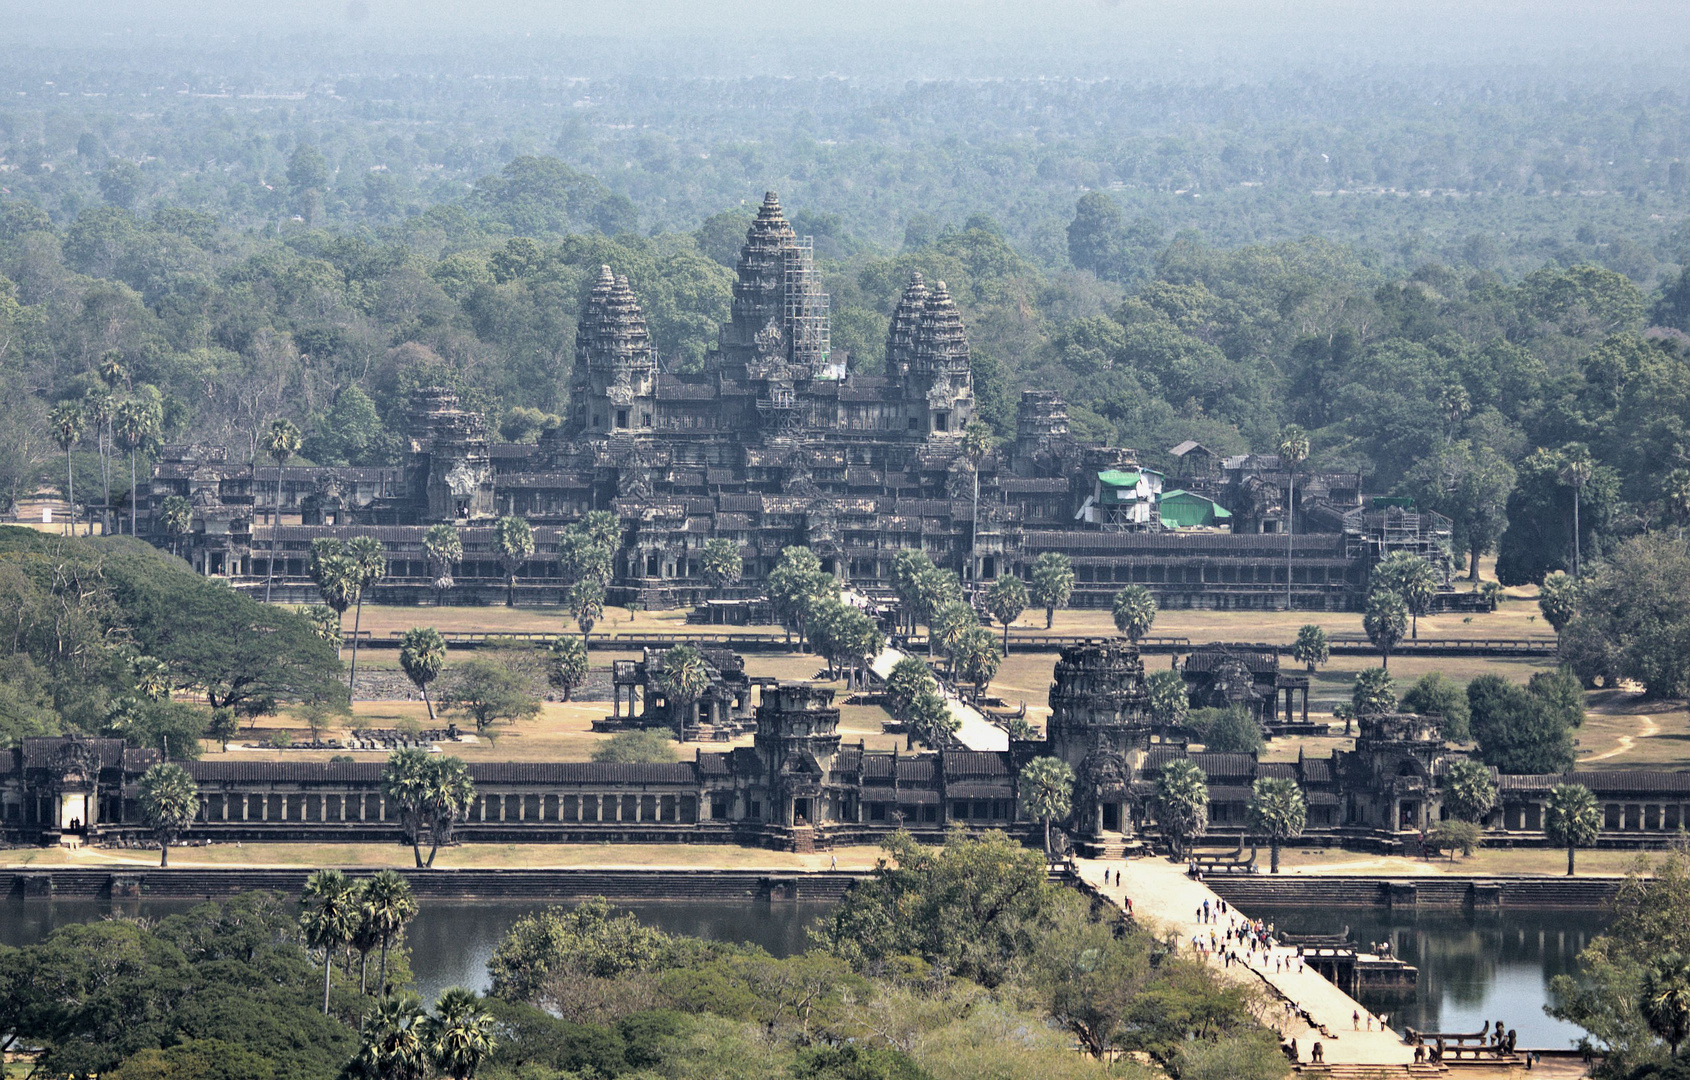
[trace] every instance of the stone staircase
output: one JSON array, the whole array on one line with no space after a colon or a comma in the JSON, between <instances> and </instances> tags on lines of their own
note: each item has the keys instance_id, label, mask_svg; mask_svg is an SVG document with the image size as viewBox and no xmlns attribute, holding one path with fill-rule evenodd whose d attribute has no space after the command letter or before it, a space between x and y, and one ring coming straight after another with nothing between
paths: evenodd
<instances>
[{"instance_id":1,"label":"stone staircase","mask_svg":"<svg viewBox=\"0 0 1690 1080\"><path fill-rule=\"evenodd\" d=\"M1499 877L1434 874L1404 877L1271 874L1215 875L1205 880L1219 896L1238 907L1298 905L1333 907L1413 906L1420 907L1518 906L1586 908L1611 900L1621 880L1613 877Z\"/></svg>"},{"instance_id":2,"label":"stone staircase","mask_svg":"<svg viewBox=\"0 0 1690 1080\"><path fill-rule=\"evenodd\" d=\"M1412 1077L1418 1080L1437 1080L1448 1077L1450 1070L1441 1065L1421 1064L1311 1064L1303 1063L1294 1068L1299 1075L1336 1080L1405 1080Z\"/></svg>"}]
</instances>

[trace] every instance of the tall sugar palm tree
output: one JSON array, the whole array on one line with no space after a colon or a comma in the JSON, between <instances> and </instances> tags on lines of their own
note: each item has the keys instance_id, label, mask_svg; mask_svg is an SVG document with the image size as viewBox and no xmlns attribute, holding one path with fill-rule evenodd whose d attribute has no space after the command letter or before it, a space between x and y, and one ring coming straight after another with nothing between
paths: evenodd
<instances>
[{"instance_id":1,"label":"tall sugar palm tree","mask_svg":"<svg viewBox=\"0 0 1690 1080\"><path fill-rule=\"evenodd\" d=\"M170 536L172 554L180 555L179 539L191 532L192 522L192 504L186 497L179 495L169 495L161 503L159 521L166 534Z\"/></svg>"},{"instance_id":2,"label":"tall sugar palm tree","mask_svg":"<svg viewBox=\"0 0 1690 1080\"><path fill-rule=\"evenodd\" d=\"M1583 445L1575 444L1563 452L1564 462L1559 473L1562 483L1572 488L1574 493L1573 514L1573 535L1574 543L1573 578L1578 579L1581 571L1581 541L1580 508L1582 489L1590 480L1594 470L1594 463L1588 450Z\"/></svg>"},{"instance_id":3,"label":"tall sugar palm tree","mask_svg":"<svg viewBox=\"0 0 1690 1080\"><path fill-rule=\"evenodd\" d=\"M362 890L362 917L368 920L377 936L380 944L380 963L378 980L378 995L387 994L387 965L390 949L419 910L413 891L404 877L394 870L384 870L375 874L364 883Z\"/></svg>"},{"instance_id":4,"label":"tall sugar palm tree","mask_svg":"<svg viewBox=\"0 0 1690 1080\"><path fill-rule=\"evenodd\" d=\"M1307 803L1301 787L1292 778L1270 777L1254 781L1247 808L1248 818L1253 830L1267 838L1270 845L1270 873L1279 873L1280 854L1283 841L1301 836L1307 822Z\"/></svg>"},{"instance_id":5,"label":"tall sugar palm tree","mask_svg":"<svg viewBox=\"0 0 1690 1080\"><path fill-rule=\"evenodd\" d=\"M401 639L399 661L404 672L423 695L430 720L435 720L435 711L428 694L428 686L442 671L446 659L447 647L444 638L433 627L419 627L408 630Z\"/></svg>"},{"instance_id":6,"label":"tall sugar palm tree","mask_svg":"<svg viewBox=\"0 0 1690 1080\"><path fill-rule=\"evenodd\" d=\"M364 535L353 538L347 545L346 552L356 574L358 589L356 600L355 622L352 649L352 659L349 677L349 691L353 689L355 683L359 644L359 629L361 622L361 610L366 592L386 574L385 553L381 542L372 536Z\"/></svg>"},{"instance_id":7,"label":"tall sugar palm tree","mask_svg":"<svg viewBox=\"0 0 1690 1080\"><path fill-rule=\"evenodd\" d=\"M86 416L80 404L72 401L64 401L54 406L49 416L49 422L55 441L66 454L67 476L67 503L71 536L75 534L75 504L72 450L85 434Z\"/></svg>"},{"instance_id":8,"label":"tall sugar palm tree","mask_svg":"<svg viewBox=\"0 0 1690 1080\"><path fill-rule=\"evenodd\" d=\"M453 587L452 568L463 559L464 551L461 537L457 529L448 524L437 524L429 527L424 537L424 554L433 578L432 585L436 594L437 606L443 603L445 593Z\"/></svg>"},{"instance_id":9,"label":"tall sugar palm tree","mask_svg":"<svg viewBox=\"0 0 1690 1080\"><path fill-rule=\"evenodd\" d=\"M271 534L270 555L267 565L265 585L265 603L270 602L275 560L278 547L278 537L282 496L283 468L286 463L300 449L302 438L299 428L286 418L272 421L263 439L264 452L276 463L276 493L271 516Z\"/></svg>"},{"instance_id":10,"label":"tall sugar palm tree","mask_svg":"<svg viewBox=\"0 0 1690 1080\"><path fill-rule=\"evenodd\" d=\"M349 1071L356 1071L368 1080L424 1080L430 1073L432 1063L423 1021L425 1017L419 998L413 993L383 996L365 1022L358 1052Z\"/></svg>"},{"instance_id":11,"label":"tall sugar palm tree","mask_svg":"<svg viewBox=\"0 0 1690 1080\"><path fill-rule=\"evenodd\" d=\"M1072 768L1058 757L1036 758L1022 769L1017 779L1018 800L1024 813L1042 824L1046 858L1052 853L1052 827L1055 822L1066 819L1072 811L1072 800L1075 777Z\"/></svg>"},{"instance_id":12,"label":"tall sugar palm tree","mask_svg":"<svg viewBox=\"0 0 1690 1080\"><path fill-rule=\"evenodd\" d=\"M727 538L713 538L706 541L701 560L701 571L707 587L718 594L728 586L737 584L742 580L744 563L738 542Z\"/></svg>"},{"instance_id":13,"label":"tall sugar palm tree","mask_svg":"<svg viewBox=\"0 0 1690 1080\"><path fill-rule=\"evenodd\" d=\"M1157 782L1157 817L1161 833L1169 843L1174 857L1183 859L1190 849L1191 843L1207 830L1209 795L1205 774L1189 757L1170 760L1161 770Z\"/></svg>"},{"instance_id":14,"label":"tall sugar palm tree","mask_svg":"<svg viewBox=\"0 0 1690 1080\"><path fill-rule=\"evenodd\" d=\"M978 569L977 537L979 518L979 497L980 493L979 472L981 466L993 447L994 441L991 426L980 420L972 420L965 427L961 444L962 455L970 463L972 484L972 515L970 537L970 552L969 575L971 579L976 578Z\"/></svg>"},{"instance_id":15,"label":"tall sugar palm tree","mask_svg":"<svg viewBox=\"0 0 1690 1080\"><path fill-rule=\"evenodd\" d=\"M495 550L507 580L506 607L514 607L514 582L517 571L534 554L535 546L531 528L525 519L514 515L500 518L494 525L494 542Z\"/></svg>"},{"instance_id":16,"label":"tall sugar palm tree","mask_svg":"<svg viewBox=\"0 0 1690 1080\"><path fill-rule=\"evenodd\" d=\"M1003 653L1007 655L1009 648L1009 630L1011 625L1026 609L1028 602L1028 594L1024 584L1018 577L1007 574L998 578L990 587L987 594L987 610L1003 625Z\"/></svg>"},{"instance_id":17,"label":"tall sugar palm tree","mask_svg":"<svg viewBox=\"0 0 1690 1080\"><path fill-rule=\"evenodd\" d=\"M1575 853L1577 848L1594 844L1602 826L1602 811L1594 793L1582 784L1562 783L1553 788L1546 803L1544 825L1547 839L1553 844L1565 847L1567 852L1567 876L1575 875Z\"/></svg>"},{"instance_id":18,"label":"tall sugar palm tree","mask_svg":"<svg viewBox=\"0 0 1690 1080\"><path fill-rule=\"evenodd\" d=\"M1651 1030L1669 1044L1670 1055L1676 1059L1680 1045L1690 1036L1690 959L1678 952L1669 952L1651 963L1645 972L1639 1004L1642 1013Z\"/></svg>"},{"instance_id":19,"label":"tall sugar palm tree","mask_svg":"<svg viewBox=\"0 0 1690 1080\"><path fill-rule=\"evenodd\" d=\"M1283 429L1277 443L1277 450L1281 465L1286 471L1288 483L1286 513L1287 551L1287 573L1286 610L1292 609L1292 576L1294 553L1294 525L1295 501L1294 489L1296 470L1308 458L1310 451L1310 441L1306 432L1299 426L1292 424Z\"/></svg>"},{"instance_id":20,"label":"tall sugar palm tree","mask_svg":"<svg viewBox=\"0 0 1690 1080\"><path fill-rule=\"evenodd\" d=\"M430 1054L436 1066L455 1080L472 1080L478 1065L495 1049L494 1018L481 1008L480 1000L473 991L460 986L450 988L443 992L436 1005L434 1015L425 1022L425 1036Z\"/></svg>"},{"instance_id":21,"label":"tall sugar palm tree","mask_svg":"<svg viewBox=\"0 0 1690 1080\"><path fill-rule=\"evenodd\" d=\"M136 536L139 495L136 485L137 459L139 451L152 443L158 436L162 420L162 409L157 400L149 397L138 396L127 398L119 403L114 412L113 429L117 443L128 453L131 478L130 497L130 534Z\"/></svg>"},{"instance_id":22,"label":"tall sugar palm tree","mask_svg":"<svg viewBox=\"0 0 1690 1080\"><path fill-rule=\"evenodd\" d=\"M161 867L168 866L168 849L177 834L189 827L200 811L200 795L196 783L182 766L169 763L159 763L149 768L142 776L139 788L139 801L143 821L158 840L161 850Z\"/></svg>"},{"instance_id":23,"label":"tall sugar palm tree","mask_svg":"<svg viewBox=\"0 0 1690 1080\"><path fill-rule=\"evenodd\" d=\"M1135 643L1149 630L1157 615L1157 604L1149 590L1141 585L1127 585L1116 594L1112 607L1113 619L1118 630Z\"/></svg>"},{"instance_id":24,"label":"tall sugar palm tree","mask_svg":"<svg viewBox=\"0 0 1690 1080\"><path fill-rule=\"evenodd\" d=\"M344 873L337 868L315 871L308 879L302 894L301 904L304 909L301 921L309 946L324 949L323 1011L325 1016L329 1014L330 979L335 955L352 941L359 921L359 894Z\"/></svg>"},{"instance_id":25,"label":"tall sugar palm tree","mask_svg":"<svg viewBox=\"0 0 1690 1080\"><path fill-rule=\"evenodd\" d=\"M682 738L688 717L681 714L690 712L709 685L709 675L703 656L692 646L683 644L669 649L663 655L662 670L659 676L659 685L671 705L671 715L675 723L677 738Z\"/></svg>"}]
</instances>

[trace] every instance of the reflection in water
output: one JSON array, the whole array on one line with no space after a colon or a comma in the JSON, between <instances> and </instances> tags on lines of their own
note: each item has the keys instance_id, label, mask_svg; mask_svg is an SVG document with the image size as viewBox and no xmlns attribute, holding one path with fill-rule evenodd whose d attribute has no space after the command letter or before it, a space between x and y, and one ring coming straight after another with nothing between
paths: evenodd
<instances>
[{"instance_id":1,"label":"reflection in water","mask_svg":"<svg viewBox=\"0 0 1690 1080\"><path fill-rule=\"evenodd\" d=\"M406 933L417 990L430 1002L446 987L462 984L483 991L489 987L487 964L506 931L521 916L550 906L542 902L430 902L426 902ZM832 908L828 903L773 903L750 901L688 901L621 905L645 923L668 932L724 941L752 943L777 956L788 956L805 948L808 926ZM184 900L128 902L120 905L94 900L13 900L0 901L0 944L18 946L37 943L58 927L121 914L155 919L189 910L199 902Z\"/></svg>"},{"instance_id":2,"label":"reflection in water","mask_svg":"<svg viewBox=\"0 0 1690 1080\"><path fill-rule=\"evenodd\" d=\"M1576 955L1611 923L1608 912L1510 908L1491 912L1286 908L1253 908L1250 913L1290 932L1333 932L1348 923L1352 942L1390 941L1399 958L1419 968L1419 984L1414 996L1363 995L1363 1002L1374 1011L1389 1016L1391 1027L1436 1031L1478 1031L1488 1019L1518 1030L1521 1046L1545 1049L1565 1048L1578 1039L1583 1030L1543 1014L1551 977L1576 972Z\"/></svg>"},{"instance_id":3,"label":"reflection in water","mask_svg":"<svg viewBox=\"0 0 1690 1080\"><path fill-rule=\"evenodd\" d=\"M1419 968L1419 986L1413 996L1368 996L1364 1003L1398 1029L1409 1025L1421 1030L1476 1031L1489 1019L1518 1030L1522 1046L1547 1049L1567 1047L1580 1032L1543 1014L1551 976L1574 972L1577 953L1609 924L1610 916L1601 912L1511 908L1491 913L1269 907L1252 909L1251 914L1292 932L1334 932L1348 924L1353 942L1391 941L1399 957ZM501 937L520 916L549 906L539 902L427 902L407 933L418 990L431 1002L442 988L460 983L483 991L488 986L487 964ZM830 908L825 904L775 904L747 901L624 904L644 922L669 932L758 945L780 957L804 948L807 928ZM0 901L0 944L23 945L39 941L58 926L107 917L114 906L101 900ZM147 901L124 905L124 913L156 918L192 908L193 901Z\"/></svg>"}]
</instances>

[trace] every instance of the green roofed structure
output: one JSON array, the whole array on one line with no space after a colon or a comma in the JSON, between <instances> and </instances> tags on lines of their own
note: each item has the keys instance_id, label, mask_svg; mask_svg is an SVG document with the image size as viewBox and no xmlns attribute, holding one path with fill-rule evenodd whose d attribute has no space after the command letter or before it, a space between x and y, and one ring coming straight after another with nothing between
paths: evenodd
<instances>
[{"instance_id":1,"label":"green roofed structure","mask_svg":"<svg viewBox=\"0 0 1690 1080\"><path fill-rule=\"evenodd\" d=\"M1158 511L1163 526L1170 529L1213 528L1229 525L1232 514L1212 499L1181 489L1162 493L1158 503Z\"/></svg>"}]
</instances>

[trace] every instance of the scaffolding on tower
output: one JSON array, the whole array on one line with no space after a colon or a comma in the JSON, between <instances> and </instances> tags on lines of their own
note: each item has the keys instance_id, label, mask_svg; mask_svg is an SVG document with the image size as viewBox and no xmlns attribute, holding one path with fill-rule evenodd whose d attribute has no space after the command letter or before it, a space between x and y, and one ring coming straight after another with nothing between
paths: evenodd
<instances>
[{"instance_id":1,"label":"scaffolding on tower","mask_svg":"<svg viewBox=\"0 0 1690 1080\"><path fill-rule=\"evenodd\" d=\"M814 265L813 237L807 236L798 239L786 253L784 268L784 324L792 349L791 362L808 371L812 378L844 378L843 365L832 364L830 358L830 297L823 289Z\"/></svg>"}]
</instances>

